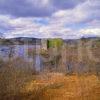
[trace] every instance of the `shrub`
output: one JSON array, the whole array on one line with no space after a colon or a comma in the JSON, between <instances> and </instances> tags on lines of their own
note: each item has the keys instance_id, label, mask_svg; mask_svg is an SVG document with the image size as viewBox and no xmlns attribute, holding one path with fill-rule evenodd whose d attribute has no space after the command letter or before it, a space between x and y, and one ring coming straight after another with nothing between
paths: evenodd
<instances>
[{"instance_id":1,"label":"shrub","mask_svg":"<svg viewBox=\"0 0 100 100\"><path fill-rule=\"evenodd\" d=\"M18 63L18 60L16 60L5 62L5 66L2 66L0 69L0 96L3 95L7 95L5 96L9 95L13 95L17 94L21 92L21 88L22 90L24 86L28 81L35 79L34 74L35 76L36 72L35 69L33 69L28 66L29 64L26 62L27 63L23 62L25 63L21 62L23 61L19 59L20 60L19 62L21 63ZM22 63L24 63L22 65L24 66L20 66L20 67L18 66Z\"/></svg>"}]
</instances>

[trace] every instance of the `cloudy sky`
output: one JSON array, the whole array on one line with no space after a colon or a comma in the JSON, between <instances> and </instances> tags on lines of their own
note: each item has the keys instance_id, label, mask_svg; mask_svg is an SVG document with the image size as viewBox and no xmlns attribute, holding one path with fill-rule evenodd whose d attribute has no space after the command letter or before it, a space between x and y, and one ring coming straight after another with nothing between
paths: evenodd
<instances>
[{"instance_id":1,"label":"cloudy sky","mask_svg":"<svg viewBox=\"0 0 100 100\"><path fill-rule=\"evenodd\" d=\"M0 33L1 37L2 35L7 38L27 36L29 37L46 38L55 38L53 37L60 38L78 38L84 35L89 36L100 36L100 0L0 0Z\"/></svg>"}]
</instances>

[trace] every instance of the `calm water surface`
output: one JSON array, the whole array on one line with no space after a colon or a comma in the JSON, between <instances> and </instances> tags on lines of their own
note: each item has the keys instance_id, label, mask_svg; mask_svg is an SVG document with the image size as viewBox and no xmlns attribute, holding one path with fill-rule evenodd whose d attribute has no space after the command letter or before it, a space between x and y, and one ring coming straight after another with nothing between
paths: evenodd
<instances>
[{"instance_id":1,"label":"calm water surface","mask_svg":"<svg viewBox=\"0 0 100 100\"><path fill-rule=\"evenodd\" d=\"M35 50L40 49L40 45L0 45L0 59L3 59L4 61L9 60L9 56L11 51L12 53L11 57L14 58L20 57L29 62L33 62L34 59L35 61L37 68L37 70L40 70L41 62L41 58L39 54L35 55L36 56L33 58L32 54L30 57L28 54L29 51L27 50L33 50L34 49ZM11 50L12 48L12 52Z\"/></svg>"}]
</instances>

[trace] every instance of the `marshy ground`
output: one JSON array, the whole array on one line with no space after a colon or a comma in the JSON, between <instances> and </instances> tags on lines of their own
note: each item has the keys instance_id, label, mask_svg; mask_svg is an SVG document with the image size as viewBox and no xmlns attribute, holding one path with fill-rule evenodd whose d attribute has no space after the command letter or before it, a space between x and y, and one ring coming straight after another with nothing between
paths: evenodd
<instances>
[{"instance_id":1,"label":"marshy ground","mask_svg":"<svg viewBox=\"0 0 100 100\"><path fill-rule=\"evenodd\" d=\"M5 63L3 60L0 60L0 100L100 100L100 62L95 62L92 56L88 57L87 48L87 47L86 43L83 43L81 49L82 59L81 63L78 59L78 53L77 46L75 45L67 45L63 48L60 50L59 48L57 52L59 54L55 56L54 57L55 54L52 49L47 51L43 50L43 52L41 49L40 55L47 59L43 61L42 64L43 70L38 73L35 68L34 64L34 60L33 58L32 63L27 62L20 58L15 58L17 59L11 60L11 59ZM100 48L100 41L97 43L96 41L96 45L92 45L92 49L90 50L96 58L100 59L100 52L99 54ZM34 50L28 54L32 55L33 55L33 53ZM49 56L53 55L51 56L54 56L52 57L49 62Z\"/></svg>"},{"instance_id":2,"label":"marshy ground","mask_svg":"<svg viewBox=\"0 0 100 100\"><path fill-rule=\"evenodd\" d=\"M4 94L1 93L0 100L100 100L100 81L96 75L81 75L81 76L73 74L74 75L65 75L61 73L47 73L39 75L34 75L30 77L30 78L23 82L24 78L23 79L19 79L19 83L16 82L9 85L9 90L7 93L6 89ZM14 91L11 91L11 85L13 89L14 87ZM18 85L13 85L16 84ZM23 85L20 85L21 84Z\"/></svg>"}]
</instances>

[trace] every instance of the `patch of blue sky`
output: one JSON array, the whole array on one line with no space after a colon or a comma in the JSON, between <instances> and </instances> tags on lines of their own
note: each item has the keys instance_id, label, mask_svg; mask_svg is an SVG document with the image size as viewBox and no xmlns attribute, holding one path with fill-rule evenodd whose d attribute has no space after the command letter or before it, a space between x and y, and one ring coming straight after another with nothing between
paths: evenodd
<instances>
[{"instance_id":1,"label":"patch of blue sky","mask_svg":"<svg viewBox=\"0 0 100 100\"><path fill-rule=\"evenodd\" d=\"M86 28L88 25L85 23L76 23L74 24L66 24L64 27L70 28L74 30L77 30Z\"/></svg>"},{"instance_id":2,"label":"patch of blue sky","mask_svg":"<svg viewBox=\"0 0 100 100\"><path fill-rule=\"evenodd\" d=\"M5 30L1 29L0 30L0 34L3 34L1 32L5 32L3 31Z\"/></svg>"},{"instance_id":3,"label":"patch of blue sky","mask_svg":"<svg viewBox=\"0 0 100 100\"><path fill-rule=\"evenodd\" d=\"M49 23L49 21L45 19L35 19L34 22L38 24L44 25L48 25Z\"/></svg>"}]
</instances>

